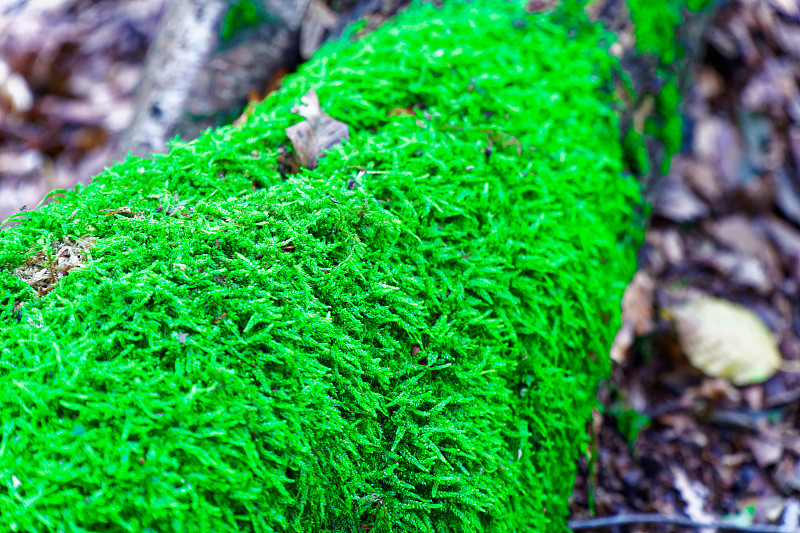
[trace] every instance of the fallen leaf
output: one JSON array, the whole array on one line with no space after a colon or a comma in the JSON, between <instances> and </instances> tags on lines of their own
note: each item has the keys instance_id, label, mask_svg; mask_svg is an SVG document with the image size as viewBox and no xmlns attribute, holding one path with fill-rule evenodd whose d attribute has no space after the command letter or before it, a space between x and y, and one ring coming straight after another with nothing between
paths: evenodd
<instances>
[{"instance_id":1,"label":"fallen leaf","mask_svg":"<svg viewBox=\"0 0 800 533\"><path fill-rule=\"evenodd\" d=\"M755 313L739 305L717 298L701 297L669 310L674 319L679 341L684 353L692 365L709 375L728 379L737 386L747 385L764 381L773 375L781 366L781 357L770 332Z\"/></svg>"},{"instance_id":2,"label":"fallen leaf","mask_svg":"<svg viewBox=\"0 0 800 533\"><path fill-rule=\"evenodd\" d=\"M733 387L729 381L721 378L712 378L710 379L704 379L700 385L689 390L682 399L683 404L690 405L700 399L704 399L714 405L725 404L736 406L741 398L741 393L738 388Z\"/></svg>"},{"instance_id":3,"label":"fallen leaf","mask_svg":"<svg viewBox=\"0 0 800 533\"><path fill-rule=\"evenodd\" d=\"M25 78L17 72L12 72L0 79L0 101L8 106L13 113L27 113L33 107L34 101L34 96Z\"/></svg>"},{"instance_id":4,"label":"fallen leaf","mask_svg":"<svg viewBox=\"0 0 800 533\"><path fill-rule=\"evenodd\" d=\"M755 257L762 257L769 253L768 245L760 228L756 228L746 216L739 214L735 214L704 225L706 230L719 243L736 251Z\"/></svg>"},{"instance_id":5,"label":"fallen leaf","mask_svg":"<svg viewBox=\"0 0 800 533\"><path fill-rule=\"evenodd\" d=\"M789 17L796 17L800 16L800 7L796 2L796 0L769 0L769 2L772 6L783 14Z\"/></svg>"},{"instance_id":6,"label":"fallen leaf","mask_svg":"<svg viewBox=\"0 0 800 533\"><path fill-rule=\"evenodd\" d=\"M763 225L767 233L782 254L796 259L800 258L800 231L795 227L774 216L763 219Z\"/></svg>"},{"instance_id":7,"label":"fallen leaf","mask_svg":"<svg viewBox=\"0 0 800 533\"><path fill-rule=\"evenodd\" d=\"M762 469L775 464L782 458L784 450L780 442L776 439L770 439L762 435L756 436L746 436L744 441L750 449L756 462Z\"/></svg>"},{"instance_id":8,"label":"fallen leaf","mask_svg":"<svg viewBox=\"0 0 800 533\"><path fill-rule=\"evenodd\" d=\"M775 177L777 186L776 201L779 208L787 218L796 224L800 224L800 196L793 184L793 180L789 176L785 168L781 168L776 171Z\"/></svg>"},{"instance_id":9,"label":"fallen leaf","mask_svg":"<svg viewBox=\"0 0 800 533\"><path fill-rule=\"evenodd\" d=\"M712 205L722 197L723 192L722 187L716 174L713 167L707 163L692 160L686 163L686 181L693 191L708 203ZM677 155L672 164L675 168L680 159Z\"/></svg>"},{"instance_id":10,"label":"fallen leaf","mask_svg":"<svg viewBox=\"0 0 800 533\"><path fill-rule=\"evenodd\" d=\"M786 492L795 491L800 491L800 462L786 454L778 463L773 472L771 477L774 482L781 490Z\"/></svg>"},{"instance_id":11,"label":"fallen leaf","mask_svg":"<svg viewBox=\"0 0 800 533\"><path fill-rule=\"evenodd\" d=\"M756 506L754 509L754 518L758 517L758 521L763 523L765 521L769 523L774 523L779 519L786 505L786 499L782 496L778 495L772 496L761 495L763 496L757 500ZM790 529L789 531L796 531L796 529Z\"/></svg>"},{"instance_id":12,"label":"fallen leaf","mask_svg":"<svg viewBox=\"0 0 800 533\"><path fill-rule=\"evenodd\" d=\"M701 64L698 68L699 70L695 78L695 88L698 92L698 95L707 100L713 99L718 97L725 91L725 82L721 75L713 68Z\"/></svg>"},{"instance_id":13,"label":"fallen leaf","mask_svg":"<svg viewBox=\"0 0 800 533\"><path fill-rule=\"evenodd\" d=\"M763 56L759 49L756 45L746 23L740 18L733 18L726 26L727 31L734 41L738 50L743 58L746 66L750 68L755 68L763 62Z\"/></svg>"},{"instance_id":14,"label":"fallen leaf","mask_svg":"<svg viewBox=\"0 0 800 533\"><path fill-rule=\"evenodd\" d=\"M763 387L757 385L745 388L743 391L742 396L748 407L753 411L760 411L764 409L764 392Z\"/></svg>"},{"instance_id":15,"label":"fallen leaf","mask_svg":"<svg viewBox=\"0 0 800 533\"><path fill-rule=\"evenodd\" d=\"M665 185L657 202L654 209L655 213L667 219L680 223L686 222L700 218L705 218L709 213L708 206L693 193L689 188L679 181L667 177Z\"/></svg>"},{"instance_id":16,"label":"fallen leaf","mask_svg":"<svg viewBox=\"0 0 800 533\"><path fill-rule=\"evenodd\" d=\"M789 150L792 155L792 159L794 159L794 164L800 168L800 128L796 126L789 126Z\"/></svg>"},{"instance_id":17,"label":"fallen leaf","mask_svg":"<svg viewBox=\"0 0 800 533\"><path fill-rule=\"evenodd\" d=\"M638 271L624 292L622 300L622 325L615 338L610 351L612 360L618 363L623 363L628 349L632 344L635 336L642 336L651 332L653 328L652 310L653 306L653 293L655 286L654 280L644 271Z\"/></svg>"},{"instance_id":18,"label":"fallen leaf","mask_svg":"<svg viewBox=\"0 0 800 533\"><path fill-rule=\"evenodd\" d=\"M685 246L683 237L681 235L676 229L671 228L661 232L660 250L667 261L673 265L679 265L684 261L685 255Z\"/></svg>"},{"instance_id":19,"label":"fallen leaf","mask_svg":"<svg viewBox=\"0 0 800 533\"><path fill-rule=\"evenodd\" d=\"M771 29L774 37L778 44L780 49L788 55L800 58L800 26L791 23L787 21L778 20L774 21Z\"/></svg>"},{"instance_id":20,"label":"fallen leaf","mask_svg":"<svg viewBox=\"0 0 800 533\"><path fill-rule=\"evenodd\" d=\"M635 274L633 279L627 288L622 299L622 308L623 320L630 320L634 322L635 326L635 331L637 335L644 335L650 332L653 327L652 313L653 297L653 292L655 287L655 283L651 277L645 271L640 271Z\"/></svg>"},{"instance_id":21,"label":"fallen leaf","mask_svg":"<svg viewBox=\"0 0 800 533\"><path fill-rule=\"evenodd\" d=\"M768 276L765 265L758 259L747 255L727 252L714 249L706 250L702 249L693 254L693 260L699 265L713 269L731 282L733 286L748 289L752 289L761 294L767 294L772 291L773 285Z\"/></svg>"},{"instance_id":22,"label":"fallen leaf","mask_svg":"<svg viewBox=\"0 0 800 533\"><path fill-rule=\"evenodd\" d=\"M800 501L794 498L793 498L788 501L783 513L783 528L788 531L800 529Z\"/></svg>"},{"instance_id":23,"label":"fallen leaf","mask_svg":"<svg viewBox=\"0 0 800 533\"><path fill-rule=\"evenodd\" d=\"M543 11L551 9L558 4L558 0L529 0L524 10L528 13L534 13Z\"/></svg>"},{"instance_id":24,"label":"fallen leaf","mask_svg":"<svg viewBox=\"0 0 800 533\"><path fill-rule=\"evenodd\" d=\"M720 184L724 190L732 190L740 186L740 164L742 149L742 143L737 129L730 121L715 117L706 117L699 120L695 126L693 140L693 151L699 161L709 164L720 179Z\"/></svg>"},{"instance_id":25,"label":"fallen leaf","mask_svg":"<svg viewBox=\"0 0 800 533\"><path fill-rule=\"evenodd\" d=\"M323 156L323 151L349 138L349 127L344 123L334 119L322 111L317 94L312 88L300 99L304 105L296 106L291 111L307 119L302 122L286 128L286 132L294 148L301 165L306 168L313 169L317 167L317 160Z\"/></svg>"},{"instance_id":26,"label":"fallen leaf","mask_svg":"<svg viewBox=\"0 0 800 533\"><path fill-rule=\"evenodd\" d=\"M619 364L624 364L627 358L628 349L631 347L635 339L634 333L635 325L631 322L623 322L622 326L617 332L614 340L610 349L610 356L611 360Z\"/></svg>"}]
</instances>

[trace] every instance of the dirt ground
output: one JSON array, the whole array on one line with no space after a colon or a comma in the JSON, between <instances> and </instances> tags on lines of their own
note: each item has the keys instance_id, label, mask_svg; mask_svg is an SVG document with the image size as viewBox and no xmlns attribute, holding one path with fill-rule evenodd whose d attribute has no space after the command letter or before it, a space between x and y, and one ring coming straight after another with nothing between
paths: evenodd
<instances>
[{"instance_id":1,"label":"dirt ground","mask_svg":"<svg viewBox=\"0 0 800 533\"><path fill-rule=\"evenodd\" d=\"M762 383L736 386L726 379L707 376L688 363L668 310L677 302L705 295L718 297L754 311L768 328L784 361L800 361L800 42L800 4L795 0L734 0L725 3L704 36L705 52L693 68L693 87L685 102L685 137L682 152L674 158L657 203L640 256L640 269L626 296L623 327L615 343L613 375L599 390L600 407L588 429L596 438L587 458L581 462L571 504L572 528L588 531L697 531L697 525L725 520L743 531L800 531L800 373L782 370ZM100 1L82 0L0 2L0 222L20 210L34 208L49 190L71 188L109 166L116 142L133 115L133 95L147 49L163 7L163 0ZM627 524L598 525L587 518L628 515Z\"/></svg>"}]
</instances>

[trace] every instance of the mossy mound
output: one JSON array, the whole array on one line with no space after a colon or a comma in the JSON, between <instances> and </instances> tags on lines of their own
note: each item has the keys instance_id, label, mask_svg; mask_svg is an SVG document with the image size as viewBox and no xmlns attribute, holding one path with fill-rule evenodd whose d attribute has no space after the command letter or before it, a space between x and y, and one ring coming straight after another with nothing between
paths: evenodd
<instances>
[{"instance_id":1,"label":"mossy mound","mask_svg":"<svg viewBox=\"0 0 800 533\"><path fill-rule=\"evenodd\" d=\"M606 52L608 36L569 2L554 13L525 14L518 3L492 1L419 5L365 39L331 44L240 126L209 132L153 161L130 158L0 234L0 529L16 531L228 531L519 532L563 530L577 454L586 445L585 423L592 409L597 381L607 373L607 348L618 321L620 296L635 267L637 183L625 177L610 81L615 62ZM350 125L351 141L333 148L314 171L283 177L280 146L289 144L284 129L300 119L289 110L309 88L315 88L326 112ZM14 272L55 280L40 296ZM391 112L415 107L415 116Z\"/></svg>"}]
</instances>

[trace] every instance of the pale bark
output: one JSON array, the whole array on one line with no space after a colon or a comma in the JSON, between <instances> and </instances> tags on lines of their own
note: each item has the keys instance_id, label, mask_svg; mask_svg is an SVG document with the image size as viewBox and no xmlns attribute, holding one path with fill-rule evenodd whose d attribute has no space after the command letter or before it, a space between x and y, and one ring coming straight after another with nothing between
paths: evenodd
<instances>
[{"instance_id":1,"label":"pale bark","mask_svg":"<svg viewBox=\"0 0 800 533\"><path fill-rule=\"evenodd\" d=\"M166 142L178 135L185 140L192 139L210 126L214 126L243 108L249 93L254 87L263 87L279 66L290 62L286 56L295 53L296 35L310 0L265 0L266 8L272 19L264 22L225 43L219 42L222 23L230 6L229 0L169 0L154 40L151 44L145 66L145 73L137 92L136 111L131 125L118 143L114 159L123 160L128 152L142 157L166 151Z\"/></svg>"}]
</instances>

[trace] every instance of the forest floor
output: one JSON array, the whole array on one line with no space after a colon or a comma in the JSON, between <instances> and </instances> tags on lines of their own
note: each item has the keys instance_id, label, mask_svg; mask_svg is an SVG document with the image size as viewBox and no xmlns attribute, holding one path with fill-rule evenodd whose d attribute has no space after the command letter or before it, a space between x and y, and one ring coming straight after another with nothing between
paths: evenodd
<instances>
[{"instance_id":1,"label":"forest floor","mask_svg":"<svg viewBox=\"0 0 800 533\"><path fill-rule=\"evenodd\" d=\"M800 361L800 35L800 5L794 0L732 0L719 12L705 34L706 53L693 65L693 87L684 104L686 132L683 149L673 160L648 229L638 272L624 300L624 327L616 339L612 377L600 387L599 407L589 428L595 439L588 458L581 462L570 509L573 520L644 512L685 517L698 523L734 518L739 526L758 532L758 524L779 524L800 531L800 375L781 371L764 383L737 387L725 379L707 377L687 363L665 311L679 298L708 294L752 309L769 328L785 361ZM134 113L134 90L164 2L160 0L113 2L31 0L23 3L0 3L0 168L0 221L21 209L33 209L49 190L72 188L109 166L117 140ZM613 526L612 531L677 531L677 525L648 523Z\"/></svg>"},{"instance_id":2,"label":"forest floor","mask_svg":"<svg viewBox=\"0 0 800 533\"><path fill-rule=\"evenodd\" d=\"M664 182L640 254L639 269L623 303L623 328L611 353L615 360L611 377L601 388L592 427L596 442L589 458L581 462L571 505L572 519L642 513L685 516L698 523L727 519L758 532L757 524L781 524L788 531L800 531L800 374L781 372L763 383L737 387L726 379L707 377L687 363L666 310L677 300L710 294L754 311L769 328L784 360L800 361L800 14L799 2L744 0L727 3L704 33L705 53L692 67L692 89L684 101L685 133L683 151L672 160L670 173ZM642 523L616 527L616 531L681 531L675 524Z\"/></svg>"}]
</instances>

